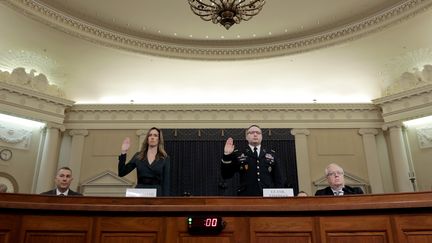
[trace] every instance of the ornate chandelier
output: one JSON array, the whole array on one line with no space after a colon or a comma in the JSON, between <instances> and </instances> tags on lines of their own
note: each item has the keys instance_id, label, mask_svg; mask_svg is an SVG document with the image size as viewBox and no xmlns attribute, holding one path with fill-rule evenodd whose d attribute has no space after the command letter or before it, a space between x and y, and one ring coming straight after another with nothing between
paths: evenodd
<instances>
[{"instance_id":1,"label":"ornate chandelier","mask_svg":"<svg viewBox=\"0 0 432 243\"><path fill-rule=\"evenodd\" d=\"M202 19L206 21L211 21L215 24L220 24L228 30L231 26L235 24L239 24L242 20L247 21L260 12L265 3L265 0L188 0L191 10Z\"/></svg>"}]
</instances>

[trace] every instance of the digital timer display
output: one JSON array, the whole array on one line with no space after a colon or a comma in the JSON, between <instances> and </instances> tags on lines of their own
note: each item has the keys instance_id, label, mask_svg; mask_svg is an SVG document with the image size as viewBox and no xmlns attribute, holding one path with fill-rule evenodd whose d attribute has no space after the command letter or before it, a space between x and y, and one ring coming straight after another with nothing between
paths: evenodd
<instances>
[{"instance_id":1,"label":"digital timer display","mask_svg":"<svg viewBox=\"0 0 432 243\"><path fill-rule=\"evenodd\" d=\"M187 219L188 231L191 234L217 234L221 233L225 226L225 221L224 223L221 217L188 217Z\"/></svg>"}]
</instances>

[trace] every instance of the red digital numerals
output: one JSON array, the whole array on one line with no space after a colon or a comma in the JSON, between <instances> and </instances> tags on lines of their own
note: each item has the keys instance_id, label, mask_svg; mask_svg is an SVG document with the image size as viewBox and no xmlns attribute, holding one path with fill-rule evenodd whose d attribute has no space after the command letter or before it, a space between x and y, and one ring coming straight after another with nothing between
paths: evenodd
<instances>
[{"instance_id":1,"label":"red digital numerals","mask_svg":"<svg viewBox=\"0 0 432 243\"><path fill-rule=\"evenodd\" d=\"M207 227L216 227L218 222L218 218L206 218L204 222L204 226Z\"/></svg>"}]
</instances>

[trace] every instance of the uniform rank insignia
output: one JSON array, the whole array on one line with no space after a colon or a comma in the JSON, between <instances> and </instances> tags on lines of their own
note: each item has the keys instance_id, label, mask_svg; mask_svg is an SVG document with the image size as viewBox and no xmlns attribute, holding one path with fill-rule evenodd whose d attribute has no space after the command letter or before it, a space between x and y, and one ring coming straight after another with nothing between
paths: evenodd
<instances>
[{"instance_id":1,"label":"uniform rank insignia","mask_svg":"<svg viewBox=\"0 0 432 243\"><path fill-rule=\"evenodd\" d=\"M265 156L265 158L269 159L270 160L274 160L274 158L272 154L267 153Z\"/></svg>"}]
</instances>

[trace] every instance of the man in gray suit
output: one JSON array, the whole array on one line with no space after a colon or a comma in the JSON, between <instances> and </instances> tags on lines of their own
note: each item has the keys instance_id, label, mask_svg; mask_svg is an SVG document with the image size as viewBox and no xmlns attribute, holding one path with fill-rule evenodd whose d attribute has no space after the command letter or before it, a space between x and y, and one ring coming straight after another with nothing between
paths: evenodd
<instances>
[{"instance_id":1,"label":"man in gray suit","mask_svg":"<svg viewBox=\"0 0 432 243\"><path fill-rule=\"evenodd\" d=\"M68 167L61 167L57 172L55 179L56 188L52 190L41 193L41 194L46 195L68 196L82 196L82 194L77 192L75 192L70 189L69 188L71 183L73 179L72 174L72 170Z\"/></svg>"}]
</instances>

